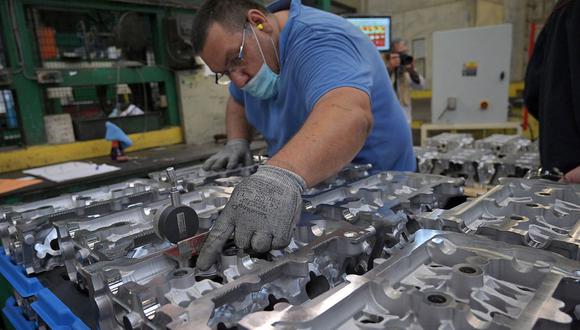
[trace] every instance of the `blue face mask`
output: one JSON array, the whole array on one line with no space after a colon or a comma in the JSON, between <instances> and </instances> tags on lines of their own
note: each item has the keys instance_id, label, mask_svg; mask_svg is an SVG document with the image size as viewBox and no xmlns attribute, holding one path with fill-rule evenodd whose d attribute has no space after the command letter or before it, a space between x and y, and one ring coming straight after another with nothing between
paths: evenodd
<instances>
[{"instance_id":1,"label":"blue face mask","mask_svg":"<svg viewBox=\"0 0 580 330\"><path fill-rule=\"evenodd\" d=\"M268 99L276 95L278 90L279 75L273 72L267 64L265 57L253 27L250 25L251 28L258 45L258 47L264 62L257 74L243 87L241 89L251 95L260 99ZM278 57L274 43L272 43L277 56Z\"/></svg>"}]
</instances>

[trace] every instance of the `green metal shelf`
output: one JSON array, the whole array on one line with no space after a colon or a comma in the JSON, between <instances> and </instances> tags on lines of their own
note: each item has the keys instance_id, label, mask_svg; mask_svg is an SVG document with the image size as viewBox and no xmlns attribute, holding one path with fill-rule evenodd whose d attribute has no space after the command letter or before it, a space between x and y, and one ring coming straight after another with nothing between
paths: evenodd
<instances>
[{"instance_id":1,"label":"green metal shelf","mask_svg":"<svg viewBox=\"0 0 580 330\"><path fill-rule=\"evenodd\" d=\"M63 0L14 0L10 1L0 1L0 33L3 37L8 67L12 74L12 82L9 88L13 90L17 101L19 116L19 123L23 133L25 144L30 145L46 144L44 124L44 90L47 85L41 85L35 79L37 70L55 70L40 68L35 55L35 46L36 38L34 32L29 29L26 22L26 7L53 8L64 10L78 10L95 9L117 11L132 11L150 15L153 31L153 49L157 66L123 67L119 69L119 81L117 81L117 68L79 69L57 69L63 75L63 83L51 84L50 87L68 87L115 84L120 83L136 84L152 82L163 83L168 106L165 112L165 122L171 126L179 125L180 121L177 100L177 94L174 73L167 68L165 32L163 26L163 19L176 13L194 13L194 9L203 1L181 1L187 6L176 6L177 2L168 1L165 7L156 6L153 1L148 5L137 4L130 1L108 0L92 0L72 2ZM18 44L14 34L19 36ZM12 24L14 18L16 29ZM18 46L20 44L21 53Z\"/></svg>"}]
</instances>

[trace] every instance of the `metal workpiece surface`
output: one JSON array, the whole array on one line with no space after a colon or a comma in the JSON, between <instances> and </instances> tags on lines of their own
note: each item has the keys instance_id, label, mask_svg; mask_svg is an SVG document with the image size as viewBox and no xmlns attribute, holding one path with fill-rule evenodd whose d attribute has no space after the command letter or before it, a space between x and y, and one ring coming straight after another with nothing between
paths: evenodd
<instances>
[{"instance_id":1,"label":"metal workpiece surface","mask_svg":"<svg viewBox=\"0 0 580 330\"><path fill-rule=\"evenodd\" d=\"M422 215L419 220L425 228L433 228L481 235L515 244L523 244L539 249L543 249L555 252L571 259L580 260L580 185L562 183L543 180L511 179L503 178L500 184L475 200L464 204L450 210L437 210Z\"/></svg>"},{"instance_id":2,"label":"metal workpiece surface","mask_svg":"<svg viewBox=\"0 0 580 330\"><path fill-rule=\"evenodd\" d=\"M494 154L503 157L515 153L538 152L538 144L526 138L516 135L509 135L495 134L483 139L479 140L474 143L475 148L492 150Z\"/></svg>"},{"instance_id":3,"label":"metal workpiece surface","mask_svg":"<svg viewBox=\"0 0 580 330\"><path fill-rule=\"evenodd\" d=\"M79 213L74 217L61 219L45 215L33 217L10 217L1 223L10 257L30 274L64 266L70 282L97 305L95 320L101 329L221 329L231 327L254 329L377 329L532 329L541 328L574 329L580 320L580 186L539 180L501 178L498 186L476 199L466 201L464 194L465 179L429 174L394 172L373 173L370 165L349 165L338 174L303 194L304 208L288 247L260 254L235 247L230 239L215 266L202 273L194 264L208 232L225 206L236 184L252 171L230 172L185 184L176 171L168 168L163 184L168 186L156 199L118 206L112 211ZM176 206L193 209L195 223L183 238L170 240L164 233L174 234L170 226L160 226L160 216ZM470 159L483 156L508 161L525 150L502 156L488 149L455 149L444 153L459 155L473 170L472 177L484 177ZM35 297L17 299L30 319L43 318L32 306ZM495 162L493 175L514 171ZM440 155L434 148L425 152Z\"/></svg>"},{"instance_id":4,"label":"metal workpiece surface","mask_svg":"<svg viewBox=\"0 0 580 330\"><path fill-rule=\"evenodd\" d=\"M459 133L443 133L427 139L426 146L434 149L440 152L446 153L445 152L461 148L471 147L474 143L474 139L471 134Z\"/></svg>"},{"instance_id":5,"label":"metal workpiece surface","mask_svg":"<svg viewBox=\"0 0 580 330\"><path fill-rule=\"evenodd\" d=\"M145 314L148 307L147 303L141 300L142 295L137 292L135 288L149 289L153 292L165 293L164 288L173 284L166 277L175 270L179 268L178 262L166 256L164 251L158 251L139 259L122 257L111 261L104 261L80 267L78 271L78 285L88 292L90 298L95 300L98 310L97 318L101 329L123 329L123 316L130 314L134 310L142 310ZM157 295L151 298L159 299ZM119 314L121 315L119 320L116 319ZM115 308L122 308L117 312ZM124 313L123 307L128 311ZM146 306L141 307L144 303ZM143 297L145 301L147 297ZM163 294L158 295L163 297Z\"/></svg>"},{"instance_id":6,"label":"metal workpiece surface","mask_svg":"<svg viewBox=\"0 0 580 330\"><path fill-rule=\"evenodd\" d=\"M0 206L0 221L8 220L11 218L21 218L32 219L57 213L73 209L81 208L125 197L138 196L153 190L164 190L168 188L168 184L149 179L134 179L119 183L88 190L73 194L66 194L52 198L28 203L5 206Z\"/></svg>"},{"instance_id":7,"label":"metal workpiece surface","mask_svg":"<svg viewBox=\"0 0 580 330\"><path fill-rule=\"evenodd\" d=\"M157 314L145 328L164 329L188 329L194 326L198 328L216 328L222 326L232 326L245 316L258 311L269 310L279 301L299 305L344 282L347 272L356 272L358 266L366 262L371 252L369 240L376 233L373 228L364 229L343 222L340 227L327 234L320 236L292 253L282 253L271 261L239 256L237 252L231 256L226 252L222 258L226 265L238 262L227 262L227 258L241 257L239 267L244 269L235 279L183 306L172 304L163 305L157 310Z\"/></svg>"},{"instance_id":8,"label":"metal workpiece surface","mask_svg":"<svg viewBox=\"0 0 580 330\"><path fill-rule=\"evenodd\" d=\"M578 303L580 271L580 263L546 251L540 251L527 247L514 246L485 238L456 233L427 230L421 230L416 233L414 241L387 260L376 260L374 269L361 276L353 274L347 276L344 283L303 304L280 302L270 311L262 311L249 314L240 320L239 327L246 329L457 329L533 329L537 328L564 329L573 329L571 314Z\"/></svg>"},{"instance_id":9,"label":"metal workpiece surface","mask_svg":"<svg viewBox=\"0 0 580 330\"><path fill-rule=\"evenodd\" d=\"M5 220L0 222L0 237L6 254L25 268L28 274L43 272L62 265L65 260L70 270L69 275L74 277L72 264L76 264L76 259L84 260L94 251L101 250L103 256L123 255L127 253L135 241L151 243L152 233L151 223L157 211L165 206L170 200L170 189L172 184L183 186L183 178L194 177L206 184L202 186L192 185L196 190L179 194L182 204L192 207L199 217L201 229L208 229L226 204L233 189L245 176L252 174L257 169L257 165L235 169L219 172L204 172L200 165L171 172L176 182L169 182L167 171L150 174L163 182L146 179L129 181L72 195L64 195L57 198L19 206L6 214ZM369 175L370 165L349 165L336 175L308 191L310 193L326 191ZM64 258L61 250L66 248L70 249ZM58 207L46 206L55 202ZM116 198L107 200L107 196Z\"/></svg>"},{"instance_id":10,"label":"metal workpiece surface","mask_svg":"<svg viewBox=\"0 0 580 330\"><path fill-rule=\"evenodd\" d=\"M304 209L309 212L328 217L354 222L360 219L380 219L397 212L402 211L412 214L417 214L423 211L438 208L443 208L451 199L463 196L463 179L455 179L443 176L405 172L382 172L366 178L356 181L347 185L317 195L304 197Z\"/></svg>"},{"instance_id":11,"label":"metal workpiece surface","mask_svg":"<svg viewBox=\"0 0 580 330\"><path fill-rule=\"evenodd\" d=\"M522 178L527 177L536 171L540 166L540 161L537 143L516 135L503 135L497 134L474 142L470 134L459 134L446 133L427 139L426 146L414 148L417 161L417 166L420 173L444 175L454 177L462 177L466 179L467 185L497 185L499 178L506 177Z\"/></svg>"},{"instance_id":12,"label":"metal workpiece surface","mask_svg":"<svg viewBox=\"0 0 580 330\"><path fill-rule=\"evenodd\" d=\"M10 228L8 237L3 239L13 260L24 267L28 274L43 272L58 266L66 265L71 279L75 279L74 270L78 263L92 262L100 260L110 260L116 256L125 256L141 246L149 244L161 244L153 229L153 222L156 212L169 202L169 194L164 199L149 203L133 205L120 211L100 216L96 215L76 218L72 220L51 221L46 218L13 222L14 226ZM192 192L181 194L181 200L182 204L189 206L197 212L202 228L208 229L226 204L233 189L229 187L211 186L203 186Z\"/></svg>"},{"instance_id":13,"label":"metal workpiece surface","mask_svg":"<svg viewBox=\"0 0 580 330\"><path fill-rule=\"evenodd\" d=\"M535 172L540 166L539 153L519 151L500 156L496 155L492 150L480 148L476 149L458 149L442 153L432 148L414 147L417 160L417 166L420 173L426 173L444 175L454 177L461 177L465 178L468 185L482 184L483 185L491 185L498 184L500 178L507 177L523 178Z\"/></svg>"},{"instance_id":14,"label":"metal workpiece surface","mask_svg":"<svg viewBox=\"0 0 580 330\"><path fill-rule=\"evenodd\" d=\"M494 155L492 151L487 149L455 149L442 154L435 160L434 173L448 175L454 177L465 177L469 183L491 184L496 171L495 167L500 161L498 157Z\"/></svg>"},{"instance_id":15,"label":"metal workpiece surface","mask_svg":"<svg viewBox=\"0 0 580 330\"><path fill-rule=\"evenodd\" d=\"M37 243L41 244L52 229L52 223L59 221L77 219L89 219L96 218L132 207L168 199L169 185L156 182L152 180L133 180L122 183L92 190L73 195L67 195L22 205L4 207L11 212L4 213L3 218L0 222L0 238L6 254L12 255L11 245L18 248L24 244L24 237L27 244Z\"/></svg>"},{"instance_id":16,"label":"metal workpiece surface","mask_svg":"<svg viewBox=\"0 0 580 330\"><path fill-rule=\"evenodd\" d=\"M255 172L259 165L254 165L227 170L219 171L204 171L202 165L198 165L174 170L178 181L185 190L189 191L193 190L197 187L208 184L227 186L234 186L239 182L239 178L247 177ZM332 189L368 176L373 165L367 164L349 164L338 173L316 186L308 189L304 193L306 196L315 194ZM165 171L151 172L148 177L158 181L167 183L169 180Z\"/></svg>"},{"instance_id":17,"label":"metal workpiece surface","mask_svg":"<svg viewBox=\"0 0 580 330\"><path fill-rule=\"evenodd\" d=\"M136 207L117 214L110 215L102 219L93 219L89 221L74 223L67 222L56 224L59 235L59 244L70 279L74 281L79 267L101 261L109 261L126 257L137 259L157 251L162 250L171 245L160 237L154 230L154 221L155 215L166 203L157 202L146 206ZM202 231L207 231L228 201L233 188L225 187L205 186L199 188L195 191L181 195L181 203L190 207L197 213Z\"/></svg>"},{"instance_id":18,"label":"metal workpiece surface","mask_svg":"<svg viewBox=\"0 0 580 330\"><path fill-rule=\"evenodd\" d=\"M235 186L243 178L255 173L258 167L258 163L253 165L239 167L232 169L226 169L219 171L207 171L203 170L203 165L197 165L181 168L175 170L175 178L184 191L192 191L201 186L210 184L213 185L220 184L224 186ZM150 172L149 177L154 180L164 183L168 183L170 180L166 171Z\"/></svg>"},{"instance_id":19,"label":"metal workpiece surface","mask_svg":"<svg viewBox=\"0 0 580 330\"><path fill-rule=\"evenodd\" d=\"M295 231L291 244L286 248L259 255L249 254L232 245L226 246L217 265L212 270L202 273L186 266L178 266L167 252L151 254L139 260L124 258L113 261L88 265L79 269L79 283L86 287L97 303L99 311L99 322L102 329L134 328L155 329L177 326L181 317L173 320L173 314L167 315L164 311L179 308L184 312L202 319L189 321L188 327L197 326L217 327L220 323L233 325L248 313L269 308L278 301L304 302L344 281L346 274L366 272L375 255L383 257L386 251L392 251L407 243L413 236L414 231L407 230L407 218L401 218L399 223L376 228L371 226L364 228L341 221L321 219L305 214ZM390 238L377 249L377 237L379 233ZM215 304L214 312L206 310L209 304ZM199 311L206 311L200 316L196 316Z\"/></svg>"},{"instance_id":20,"label":"metal workpiece surface","mask_svg":"<svg viewBox=\"0 0 580 330\"><path fill-rule=\"evenodd\" d=\"M332 177L328 178L319 184L314 187L309 188L304 191L303 196L305 198L323 193L324 192L337 188L364 178L368 177L372 171L372 164L349 164L338 173Z\"/></svg>"}]
</instances>

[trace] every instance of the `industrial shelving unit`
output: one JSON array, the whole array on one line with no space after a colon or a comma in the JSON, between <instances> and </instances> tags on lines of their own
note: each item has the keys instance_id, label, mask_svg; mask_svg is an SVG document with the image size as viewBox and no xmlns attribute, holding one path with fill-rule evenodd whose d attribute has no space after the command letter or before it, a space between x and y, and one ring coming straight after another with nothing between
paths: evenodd
<instances>
[{"instance_id":1,"label":"industrial shelving unit","mask_svg":"<svg viewBox=\"0 0 580 330\"><path fill-rule=\"evenodd\" d=\"M177 14L193 15L200 1L166 1L161 8L157 1L103 0L72 2L60 0L9 0L0 2L0 33L4 41L6 62L6 70L12 78L8 88L14 93L23 145L37 145L47 143L43 115L67 112L73 114L73 121L78 114L80 123L91 109L111 111L123 98L117 96L119 87L132 90L133 96L125 96L125 100L136 104L161 124L153 125L143 119L145 131L160 126L176 126L180 123L174 74L168 58L165 20ZM115 30L122 18L132 23L136 21L143 24L142 36L135 34L134 38L141 37L145 43L141 53L128 56L129 49L123 55L113 42Z\"/></svg>"},{"instance_id":2,"label":"industrial shelving unit","mask_svg":"<svg viewBox=\"0 0 580 330\"><path fill-rule=\"evenodd\" d=\"M5 42L0 34L0 146L11 146L20 144L21 133L19 128L16 110L16 102L14 97L14 93L10 86L12 80L11 73L8 67L8 62L6 56L6 51Z\"/></svg>"}]
</instances>

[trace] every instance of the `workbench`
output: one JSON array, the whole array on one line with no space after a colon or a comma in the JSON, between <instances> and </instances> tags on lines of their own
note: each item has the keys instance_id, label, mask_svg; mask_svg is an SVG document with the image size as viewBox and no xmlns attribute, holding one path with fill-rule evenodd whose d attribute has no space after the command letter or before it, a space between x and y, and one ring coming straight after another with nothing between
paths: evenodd
<instances>
[{"instance_id":1,"label":"workbench","mask_svg":"<svg viewBox=\"0 0 580 330\"><path fill-rule=\"evenodd\" d=\"M172 166L178 168L200 163L223 148L222 144L211 143L202 145L189 145L181 144L128 153L129 161L122 163L111 161L110 157L100 157L82 160L86 162L92 162L98 164L107 164L122 168L120 170L99 175L58 183L45 180L41 183L16 190L0 195L1 204L10 204L45 199L67 193L76 192L126 180L131 178L146 177L151 172L161 170ZM263 154L266 144L262 140L251 143L251 148L254 154ZM20 171L0 174L0 179L14 179L28 176Z\"/></svg>"}]
</instances>

